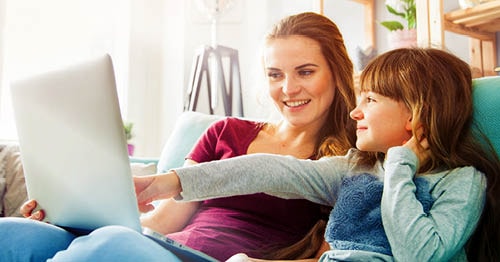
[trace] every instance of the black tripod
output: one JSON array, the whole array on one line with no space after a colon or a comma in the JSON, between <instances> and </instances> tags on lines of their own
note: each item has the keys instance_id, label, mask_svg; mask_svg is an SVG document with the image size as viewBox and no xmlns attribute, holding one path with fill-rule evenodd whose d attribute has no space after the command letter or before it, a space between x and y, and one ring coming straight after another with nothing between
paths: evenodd
<instances>
[{"instance_id":1,"label":"black tripod","mask_svg":"<svg viewBox=\"0 0 500 262\"><path fill-rule=\"evenodd\" d=\"M217 105L218 90L220 91L224 108L225 116L243 116L241 81L238 57L238 51L229 47L219 46L212 47L207 45L197 49L193 60L192 71L186 95L184 107L184 111L196 111L200 91L203 78L205 75L206 84L208 93L209 113L213 115ZM228 85L226 85L226 80L224 75L223 58L229 58L229 78ZM210 70L215 71L218 80L213 87L210 78ZM212 56L215 68L209 67L209 60ZM233 112L233 104L235 108L235 112Z\"/></svg>"}]
</instances>

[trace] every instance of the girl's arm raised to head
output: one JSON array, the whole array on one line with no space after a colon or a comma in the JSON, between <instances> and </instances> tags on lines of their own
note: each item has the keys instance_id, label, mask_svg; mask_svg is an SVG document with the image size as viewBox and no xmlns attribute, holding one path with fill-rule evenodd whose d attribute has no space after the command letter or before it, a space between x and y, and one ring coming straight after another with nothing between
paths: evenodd
<instances>
[{"instance_id":1,"label":"girl's arm raised to head","mask_svg":"<svg viewBox=\"0 0 500 262\"><path fill-rule=\"evenodd\" d=\"M480 217L485 196L486 182L484 175L472 167L464 167L451 170L443 170L430 174L419 175L414 179L417 168L417 157L409 148L396 147L390 149L386 157L385 166L384 186L381 209L383 224L395 259L403 261L447 261L453 258L465 256L463 247L471 235Z\"/></svg>"},{"instance_id":2,"label":"girl's arm raised to head","mask_svg":"<svg viewBox=\"0 0 500 262\"><path fill-rule=\"evenodd\" d=\"M309 160L300 160L292 157L267 154L253 154L244 156L201 164L195 166L175 169L181 183L182 191L178 199L187 200L200 200L219 197L249 194L261 192L284 198L303 198L321 204L330 205L334 203L341 183L342 177L346 175L349 168L349 156L323 158L315 161Z\"/></svg>"}]
</instances>

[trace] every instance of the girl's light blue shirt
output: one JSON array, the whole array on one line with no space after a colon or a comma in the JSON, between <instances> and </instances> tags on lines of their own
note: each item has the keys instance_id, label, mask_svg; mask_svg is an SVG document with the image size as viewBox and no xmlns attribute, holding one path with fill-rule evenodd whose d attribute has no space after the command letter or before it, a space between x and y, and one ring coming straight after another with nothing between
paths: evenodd
<instances>
[{"instance_id":1,"label":"girl's light blue shirt","mask_svg":"<svg viewBox=\"0 0 500 262\"><path fill-rule=\"evenodd\" d=\"M390 246L391 255L360 249L348 249L333 248L323 254L320 261L466 261L464 245L473 232L481 214L485 200L486 178L481 172L470 166L416 175L418 159L412 151L404 147L394 147L388 151L385 162L380 161L370 167L358 165L359 151L353 148L344 156L325 157L318 160L300 160L292 157L267 154L252 154L226 160L206 163L190 167L174 169L180 178L183 190L178 199L188 201L261 192L284 198L304 198L320 204L336 206L344 179L368 173L382 183L382 194L380 204L380 213L384 231ZM417 197L418 189L433 199L427 207ZM425 186L419 186L418 180L423 180ZM325 235L326 240L333 246L333 242Z\"/></svg>"}]
</instances>

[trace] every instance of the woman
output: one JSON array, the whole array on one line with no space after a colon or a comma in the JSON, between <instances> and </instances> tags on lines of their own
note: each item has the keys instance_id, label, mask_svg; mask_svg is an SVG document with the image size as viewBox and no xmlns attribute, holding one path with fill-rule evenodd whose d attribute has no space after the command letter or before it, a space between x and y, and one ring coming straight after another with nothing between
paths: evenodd
<instances>
[{"instance_id":1,"label":"woman","mask_svg":"<svg viewBox=\"0 0 500 262\"><path fill-rule=\"evenodd\" d=\"M346 109L353 99L351 66L344 49L341 38L340 34L331 21L324 17L313 13L306 13L284 19L267 36L263 52L263 63L268 82L270 96L282 116L282 120L276 123L258 123L231 118L221 121L212 126L199 142L198 147L188 157L191 163L204 162L232 157L237 155L261 152L292 155L299 158L313 158L327 154L342 153L353 140L353 136L342 126L348 123L347 119L328 121ZM263 194L193 203L190 207L172 212L173 206L180 206L174 201L164 202L153 218L143 221L143 225L165 234L171 238L222 260L227 259L234 250L245 250L259 257L265 257L271 254L273 249L286 247L302 238L305 234L320 217L319 207L312 208L310 203L296 203L295 207L301 210L300 214L291 220L287 215L292 208L291 203ZM335 141L331 148L320 149L320 143L330 135ZM312 256L316 250L309 248L307 253L301 255ZM170 214L175 214L173 218L177 223L164 219ZM185 215L181 222L179 214ZM267 235L267 239L262 239L261 235ZM339 126L329 126L332 122ZM216 230L212 229L215 225L219 225ZM225 229L220 225L223 220Z\"/></svg>"},{"instance_id":2,"label":"woman","mask_svg":"<svg viewBox=\"0 0 500 262\"><path fill-rule=\"evenodd\" d=\"M282 19L266 38L263 59L269 86L269 94L283 117L278 123L259 123L231 118L215 123L203 136L188 158L189 163L203 162L259 152L292 155L298 158L316 158L328 155L345 154L354 142L354 126L347 114L355 105L352 64L348 57L340 32L332 21L316 13L303 13ZM294 243L301 239L322 216L320 206L300 200L288 201L262 194L228 198L194 203L178 203L166 200L153 214L142 221L143 225L149 227L193 248L200 250L220 260L225 260L237 252L245 252L261 258L298 258L314 256L323 240L317 236L315 245L310 243L310 237L289 248ZM125 237L120 228L112 227L99 229L86 237L77 237L54 226L35 224L11 220L6 222L0 220L0 233L5 234L5 228L9 227L21 231L29 227L38 232L37 239L49 240L58 246L44 249L42 245L50 241L34 244L46 251L35 254L41 258L94 260L106 259L107 253L115 259L117 254L123 255L123 259L142 261L169 255L149 245L157 245L143 236ZM11 256L4 259L19 259L31 249L18 252L19 242L29 247L30 238L16 241L16 235L11 235L8 242L1 243L4 255L9 250ZM37 204L33 201L26 204L22 212L27 216L39 220L43 218L43 212L31 213ZM290 215L289 210L301 210L300 214ZM111 243L100 247L98 243ZM311 232L312 237L316 231L316 227ZM103 241L94 241L95 237ZM104 248L107 252L98 252ZM65 237L58 238L59 233ZM51 234L56 236L43 237Z\"/></svg>"}]
</instances>

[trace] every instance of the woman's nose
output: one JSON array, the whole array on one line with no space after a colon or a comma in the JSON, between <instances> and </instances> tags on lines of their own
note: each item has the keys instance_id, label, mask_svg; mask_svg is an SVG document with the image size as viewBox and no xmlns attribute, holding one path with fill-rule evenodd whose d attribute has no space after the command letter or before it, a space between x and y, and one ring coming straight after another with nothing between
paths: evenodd
<instances>
[{"instance_id":1,"label":"woman's nose","mask_svg":"<svg viewBox=\"0 0 500 262\"><path fill-rule=\"evenodd\" d=\"M300 86L298 82L296 81L291 77L286 77L285 81L283 81L282 91L284 94L291 95L299 92L300 90Z\"/></svg>"}]
</instances>

